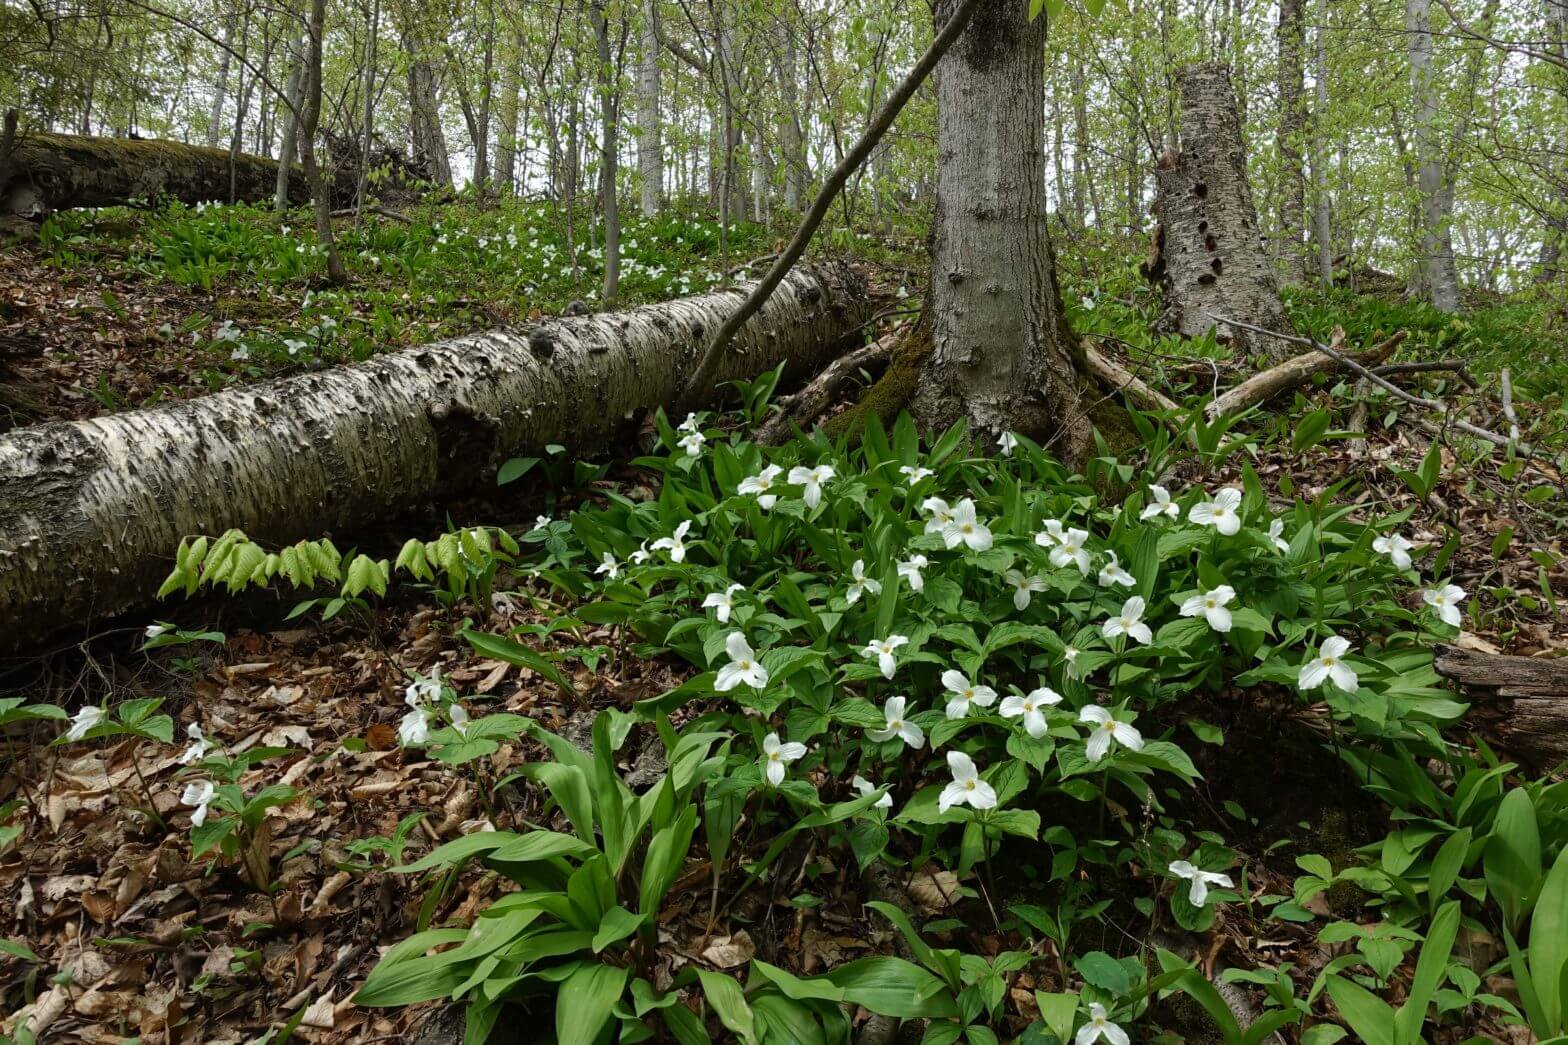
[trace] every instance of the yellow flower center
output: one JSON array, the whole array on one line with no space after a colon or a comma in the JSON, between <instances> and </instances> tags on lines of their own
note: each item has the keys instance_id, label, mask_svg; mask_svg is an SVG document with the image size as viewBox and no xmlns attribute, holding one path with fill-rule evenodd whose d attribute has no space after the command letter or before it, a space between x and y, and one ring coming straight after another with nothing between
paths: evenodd
<instances>
[{"instance_id":1,"label":"yellow flower center","mask_svg":"<svg viewBox=\"0 0 1568 1045\"><path fill-rule=\"evenodd\" d=\"M973 791L976 787L976 781L972 780L968 780L964 782L965 791Z\"/></svg>"}]
</instances>

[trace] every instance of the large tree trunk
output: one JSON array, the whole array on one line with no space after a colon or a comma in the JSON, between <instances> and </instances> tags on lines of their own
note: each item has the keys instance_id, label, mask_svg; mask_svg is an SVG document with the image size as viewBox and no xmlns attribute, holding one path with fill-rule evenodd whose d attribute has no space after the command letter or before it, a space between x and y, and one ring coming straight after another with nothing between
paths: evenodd
<instances>
[{"instance_id":1,"label":"large tree trunk","mask_svg":"<svg viewBox=\"0 0 1568 1045\"><path fill-rule=\"evenodd\" d=\"M424 171L432 182L443 189L452 187L452 171L437 99L437 73L433 62L417 39L405 39L405 48L410 54L408 69L411 142L415 166Z\"/></svg>"},{"instance_id":2,"label":"large tree trunk","mask_svg":"<svg viewBox=\"0 0 1568 1045\"><path fill-rule=\"evenodd\" d=\"M1195 337L1219 326L1219 335L1241 351L1274 359L1284 358L1283 342L1219 324L1217 317L1233 319L1275 331L1290 332L1276 280L1263 249L1249 185L1235 102L1225 64L1213 62L1186 66L1176 73L1181 98L1181 152L1167 153L1156 169L1159 252L1165 292L1166 321L1182 334Z\"/></svg>"},{"instance_id":3,"label":"large tree trunk","mask_svg":"<svg viewBox=\"0 0 1568 1045\"><path fill-rule=\"evenodd\" d=\"M1027 5L1016 0L986 0L935 72L938 113L937 202L933 219L931 285L925 308L932 345L912 397L911 410L926 429L939 431L963 418L987 441L1013 430L1052 443L1056 453L1068 461L1082 461L1091 443L1084 388L1075 359L1075 343L1063 316L1047 225L1043 144L1045 19L1028 20ZM943 26L959 7L959 0L937 0L935 22Z\"/></svg>"},{"instance_id":4,"label":"large tree trunk","mask_svg":"<svg viewBox=\"0 0 1568 1045\"><path fill-rule=\"evenodd\" d=\"M494 175L498 191L504 195L515 191L517 179L517 163L520 110L519 95L521 83L520 73L525 49L524 37L521 28L514 26L509 37L509 45L504 52L499 109L499 126L495 148Z\"/></svg>"},{"instance_id":5,"label":"large tree trunk","mask_svg":"<svg viewBox=\"0 0 1568 1045\"><path fill-rule=\"evenodd\" d=\"M135 199L174 198L189 204L230 199L230 151L152 139L124 139L29 133L19 136L7 180L0 187L0 212L31 217L62 209L123 204ZM272 199L280 170L276 161L239 153L233 164L233 186L237 200L254 202ZM288 168L288 198L297 204L311 198L304 171L298 166ZM334 188L334 198L352 198L353 176L341 176Z\"/></svg>"},{"instance_id":6,"label":"large tree trunk","mask_svg":"<svg viewBox=\"0 0 1568 1045\"><path fill-rule=\"evenodd\" d=\"M1302 282L1306 269L1302 246L1305 227L1305 182L1302 145L1305 117L1304 102L1304 0L1280 0L1277 27L1279 92L1278 137L1277 146L1281 165L1277 239L1280 268L1286 282L1292 284Z\"/></svg>"},{"instance_id":7,"label":"large tree trunk","mask_svg":"<svg viewBox=\"0 0 1568 1045\"><path fill-rule=\"evenodd\" d=\"M1417 287L1437 310L1447 313L1459 312L1461 303L1451 235L1453 186L1446 168L1439 119L1438 89L1432 68L1433 46L1429 0L1406 0L1405 12L1411 83L1415 106L1414 128L1421 241L1415 267Z\"/></svg>"},{"instance_id":8,"label":"large tree trunk","mask_svg":"<svg viewBox=\"0 0 1568 1045\"><path fill-rule=\"evenodd\" d=\"M485 481L510 454L555 443L583 449L602 443L655 407L669 403L714 330L746 296L743 287L646 307L484 333L386 355L364 363L220 392L186 403L19 430L0 438L0 604L9 609L0 648L17 649L67 625L82 635L91 617L119 612L149 598L170 567L170 556L182 537L239 528L257 540L282 542L371 521L391 507L453 492ZM870 311L863 282L845 266L815 266L793 272L739 334L735 351L725 353L712 385L757 375L786 361L797 376L827 364L861 328Z\"/></svg>"}]
</instances>

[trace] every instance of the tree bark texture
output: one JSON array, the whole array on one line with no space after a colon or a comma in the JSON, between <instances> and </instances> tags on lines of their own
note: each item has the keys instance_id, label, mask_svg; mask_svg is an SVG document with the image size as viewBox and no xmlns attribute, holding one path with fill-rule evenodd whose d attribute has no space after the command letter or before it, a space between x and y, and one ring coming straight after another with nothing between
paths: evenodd
<instances>
[{"instance_id":1,"label":"tree bark texture","mask_svg":"<svg viewBox=\"0 0 1568 1045\"><path fill-rule=\"evenodd\" d=\"M637 89L637 155L640 180L640 196L641 212L645 218L655 218L664 204L664 169L662 152L660 43L658 36L659 0L643 0L641 13L640 48L636 81Z\"/></svg>"},{"instance_id":2,"label":"tree bark texture","mask_svg":"<svg viewBox=\"0 0 1568 1045\"><path fill-rule=\"evenodd\" d=\"M931 284L926 306L932 349L915 387L910 410L926 429L940 431L961 418L989 440L1011 430L1048 442L1067 461L1081 460L1091 438L1075 344L1063 315L1048 232L1044 171L1044 19L1028 20L1027 5L1013 0L983 0L963 33L936 69L938 140L936 210L933 218ZM935 6L935 24L944 26L961 6L960 0L940 0Z\"/></svg>"},{"instance_id":3,"label":"tree bark texture","mask_svg":"<svg viewBox=\"0 0 1568 1045\"><path fill-rule=\"evenodd\" d=\"M1479 702L1469 718L1485 724L1506 752L1542 768L1552 768L1568 760L1568 659L1493 655L1451 646L1438 646L1434 662L1435 670Z\"/></svg>"},{"instance_id":4,"label":"tree bark texture","mask_svg":"<svg viewBox=\"0 0 1568 1045\"><path fill-rule=\"evenodd\" d=\"M184 403L17 430L0 438L0 603L9 626L0 630L0 649L16 649L66 627L81 635L91 618L122 611L151 598L181 537L239 528L258 541L284 542L370 521L395 506L461 490L489 478L509 455L555 442L580 449L604 443L647 411L670 402L716 326L745 299L745 287L638 308L493 331L377 357L369 362L232 389ZM743 329L723 360L713 387L787 363L795 375L813 372L834 358L870 315L864 283L846 266L822 265L796 270Z\"/></svg>"},{"instance_id":5,"label":"tree bark texture","mask_svg":"<svg viewBox=\"0 0 1568 1045\"><path fill-rule=\"evenodd\" d=\"M230 198L230 151L152 139L124 139L29 133L18 138L8 179L0 187L0 212L29 217L63 209L123 204L131 200L171 197L190 204ZM279 169L276 161L241 153L234 160L233 184L238 201L265 201L273 197ZM311 198L304 170L296 165L288 171L288 197L297 204ZM333 193L335 199L352 199L353 175L341 171Z\"/></svg>"},{"instance_id":6,"label":"tree bark texture","mask_svg":"<svg viewBox=\"0 0 1568 1045\"><path fill-rule=\"evenodd\" d=\"M1181 152L1167 153L1156 169L1156 198L1167 324L1186 336L1200 336L1216 326L1216 315L1287 333L1291 329L1285 316L1277 283L1262 246L1246 166L1235 102L1225 64L1212 62L1186 66L1176 73L1181 102ZM1221 328L1219 335L1243 352L1275 359L1284 357L1280 341L1234 328Z\"/></svg>"},{"instance_id":7,"label":"tree bark texture","mask_svg":"<svg viewBox=\"0 0 1568 1045\"><path fill-rule=\"evenodd\" d=\"M1451 233L1453 186L1446 167L1439 117L1438 85L1434 82L1430 0L1406 0L1405 11L1411 84L1415 107L1414 134L1421 241L1415 267L1417 287L1437 310L1447 313L1458 313L1461 304Z\"/></svg>"},{"instance_id":8,"label":"tree bark texture","mask_svg":"<svg viewBox=\"0 0 1568 1045\"><path fill-rule=\"evenodd\" d=\"M1304 96L1304 0L1280 0L1277 31L1279 80L1278 147L1281 168L1280 177L1277 239L1280 268L1287 283L1300 283L1304 278L1306 269L1303 248L1305 225L1305 184L1303 145L1305 123Z\"/></svg>"}]
</instances>

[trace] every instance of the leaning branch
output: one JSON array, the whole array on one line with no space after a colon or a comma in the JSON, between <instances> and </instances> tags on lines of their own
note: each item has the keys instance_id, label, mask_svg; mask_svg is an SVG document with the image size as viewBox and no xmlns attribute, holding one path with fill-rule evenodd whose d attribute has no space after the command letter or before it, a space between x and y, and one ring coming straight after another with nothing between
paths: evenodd
<instances>
[{"instance_id":1,"label":"leaning branch","mask_svg":"<svg viewBox=\"0 0 1568 1045\"><path fill-rule=\"evenodd\" d=\"M744 302L717 331L683 390L681 397L683 405L689 405L694 396L710 384L725 349L736 332L760 309L803 254L835 199L855 170L862 165L894 122L899 113L965 28L982 0L966 0L935 38L920 60L891 95L849 153L843 157L826 180L788 246Z\"/></svg>"}]
</instances>

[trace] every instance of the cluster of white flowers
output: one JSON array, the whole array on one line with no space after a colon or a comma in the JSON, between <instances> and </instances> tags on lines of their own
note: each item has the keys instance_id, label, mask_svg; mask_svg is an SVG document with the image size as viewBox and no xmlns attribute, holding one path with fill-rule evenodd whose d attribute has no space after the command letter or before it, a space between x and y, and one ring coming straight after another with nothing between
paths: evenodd
<instances>
[{"instance_id":1,"label":"cluster of white flowers","mask_svg":"<svg viewBox=\"0 0 1568 1045\"><path fill-rule=\"evenodd\" d=\"M1420 593L1423 603L1433 609L1441 621L1450 627L1460 627L1463 621L1461 606L1468 594L1458 585L1448 583L1422 589ZM1413 566L1413 559L1410 553L1416 546L1398 532L1377 537L1372 543L1374 551L1387 556L1400 571L1410 570Z\"/></svg>"}]
</instances>

